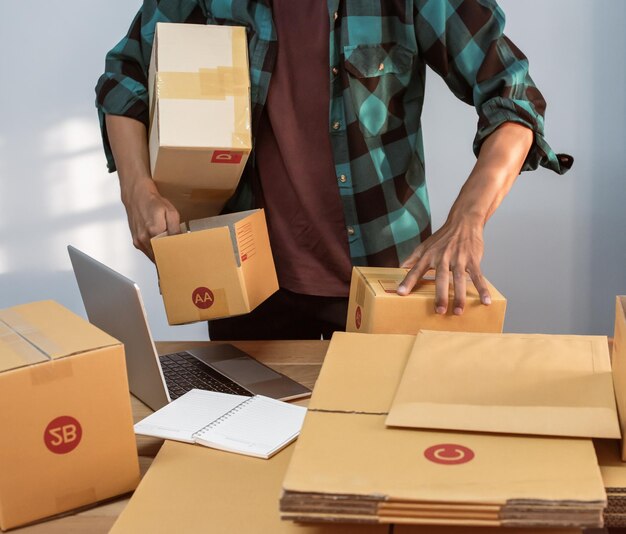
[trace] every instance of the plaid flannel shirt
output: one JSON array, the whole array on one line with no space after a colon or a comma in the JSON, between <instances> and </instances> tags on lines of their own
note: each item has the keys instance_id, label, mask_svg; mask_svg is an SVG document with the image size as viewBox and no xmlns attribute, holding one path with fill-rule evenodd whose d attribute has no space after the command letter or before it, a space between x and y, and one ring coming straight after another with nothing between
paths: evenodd
<instances>
[{"instance_id":1,"label":"plaid flannel shirt","mask_svg":"<svg viewBox=\"0 0 626 534\"><path fill-rule=\"evenodd\" d=\"M528 60L503 33L504 15L494 0L327 0L330 31L330 78L329 131L339 191L342 199L352 262L356 265L398 265L431 231L420 120L424 96L426 65L439 74L456 96L477 109L478 125L473 147L477 156L483 140L501 124L510 121L525 125L534 132L534 142L522 170L532 170L541 165L562 174L572 165L572 157L555 154L544 139L545 101L528 74ZM97 102L109 171L115 170L104 121L104 114L124 115L148 123L147 72L156 22L173 22L238 25L247 27L251 81L252 133L254 137L269 88L277 49L276 33L272 23L271 0L145 0L128 33L107 55L105 72L96 86ZM251 208L248 181L244 179L232 205L237 209Z\"/></svg>"}]
</instances>

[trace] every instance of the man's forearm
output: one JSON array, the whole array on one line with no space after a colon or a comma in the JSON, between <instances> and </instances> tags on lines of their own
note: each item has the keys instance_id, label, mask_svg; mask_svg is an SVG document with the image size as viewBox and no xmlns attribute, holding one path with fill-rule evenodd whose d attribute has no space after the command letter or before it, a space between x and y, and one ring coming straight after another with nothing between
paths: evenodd
<instances>
[{"instance_id":1,"label":"man's forearm","mask_svg":"<svg viewBox=\"0 0 626 534\"><path fill-rule=\"evenodd\" d=\"M454 220L460 217L473 220L477 223L484 225L495 211L511 188L521 169L533 141L533 132L524 126L509 122L503 124L490 135L483 143L477 162L459 194L450 211L448 220Z\"/></svg>"},{"instance_id":2,"label":"man's forearm","mask_svg":"<svg viewBox=\"0 0 626 534\"><path fill-rule=\"evenodd\" d=\"M105 120L109 139L119 176L122 200L126 209L130 229L134 245L153 260L153 256L150 239L166 230L170 234L180 233L179 214L171 203L160 195L156 186L151 177L146 127L140 122L133 119L121 116L107 115Z\"/></svg>"},{"instance_id":3,"label":"man's forearm","mask_svg":"<svg viewBox=\"0 0 626 534\"><path fill-rule=\"evenodd\" d=\"M132 189L140 182L151 179L147 133L144 124L134 119L122 116L106 115L106 121L107 133L116 165L121 188L122 200L126 203Z\"/></svg>"}]
</instances>

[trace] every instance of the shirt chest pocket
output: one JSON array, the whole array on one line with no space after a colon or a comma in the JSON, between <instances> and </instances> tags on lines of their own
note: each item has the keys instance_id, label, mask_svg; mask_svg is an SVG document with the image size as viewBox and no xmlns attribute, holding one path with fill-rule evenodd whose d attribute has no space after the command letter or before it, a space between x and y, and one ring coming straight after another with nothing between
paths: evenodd
<instances>
[{"instance_id":1,"label":"shirt chest pocket","mask_svg":"<svg viewBox=\"0 0 626 534\"><path fill-rule=\"evenodd\" d=\"M350 96L350 101L364 137L377 137L403 124L403 99L412 77L412 67L414 59L414 53L403 45L393 44L366 44L344 46L344 64L347 80L347 90Z\"/></svg>"}]
</instances>

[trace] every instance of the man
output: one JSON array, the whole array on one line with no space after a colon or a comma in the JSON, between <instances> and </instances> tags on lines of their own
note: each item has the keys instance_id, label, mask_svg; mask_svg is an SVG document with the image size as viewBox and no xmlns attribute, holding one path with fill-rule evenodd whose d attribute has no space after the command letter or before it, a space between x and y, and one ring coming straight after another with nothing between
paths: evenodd
<instances>
[{"instance_id":1,"label":"man","mask_svg":"<svg viewBox=\"0 0 626 534\"><path fill-rule=\"evenodd\" d=\"M265 207L281 290L249 315L209 323L211 339L246 338L318 338L344 328L351 265L402 266L411 269L397 292L407 294L429 268L436 269L436 313L447 313L450 280L454 285L453 313L464 312L467 272L486 306L491 300L480 270L483 248L483 228L521 171L543 166L563 174L573 163L569 156L555 154L543 138L544 101L528 74L526 57L503 35L504 15L493 0L221 0L145 0L126 37L107 55L106 70L95 90L110 171L117 169L134 245L152 258L149 238L164 231L178 233L179 217L172 205L160 195L150 177L146 130L148 119L146 77L156 21L242 25L248 29L254 151L231 208ZM432 235L425 179L420 117L423 101L426 64L441 75L455 95L477 109L479 120L473 148L478 158L444 225Z\"/></svg>"}]
</instances>

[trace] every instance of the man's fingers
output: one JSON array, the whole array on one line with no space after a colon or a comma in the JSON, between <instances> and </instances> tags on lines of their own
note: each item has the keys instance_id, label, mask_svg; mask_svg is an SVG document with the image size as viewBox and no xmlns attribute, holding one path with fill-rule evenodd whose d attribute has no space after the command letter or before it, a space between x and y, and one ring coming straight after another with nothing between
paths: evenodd
<instances>
[{"instance_id":1,"label":"man's fingers","mask_svg":"<svg viewBox=\"0 0 626 534\"><path fill-rule=\"evenodd\" d=\"M454 297L454 301L453 303L455 315L460 315L463 313L466 301L466 285L467 275L464 268L455 267L453 271Z\"/></svg>"},{"instance_id":2,"label":"man's fingers","mask_svg":"<svg viewBox=\"0 0 626 534\"><path fill-rule=\"evenodd\" d=\"M167 231L169 235L181 234L180 225L180 216L178 212L172 204L166 207L165 215Z\"/></svg>"},{"instance_id":3,"label":"man's fingers","mask_svg":"<svg viewBox=\"0 0 626 534\"><path fill-rule=\"evenodd\" d=\"M489 290L487 285L485 281L479 268L471 269L470 268L469 273L473 283L476 288L480 298L482 304L487 305L491 304L491 298Z\"/></svg>"},{"instance_id":4,"label":"man's fingers","mask_svg":"<svg viewBox=\"0 0 626 534\"><path fill-rule=\"evenodd\" d=\"M447 311L449 295L449 268L446 266L437 267L435 279L435 289L436 293L435 298L435 310L437 314L445 314Z\"/></svg>"},{"instance_id":5,"label":"man's fingers","mask_svg":"<svg viewBox=\"0 0 626 534\"><path fill-rule=\"evenodd\" d=\"M397 293L402 296L410 294L412 290L419 281L428 270L430 268L428 264L424 262L418 262L407 274L398 287Z\"/></svg>"},{"instance_id":6,"label":"man's fingers","mask_svg":"<svg viewBox=\"0 0 626 534\"><path fill-rule=\"evenodd\" d=\"M405 268L410 269L414 267L419 261L421 257L423 248L421 244L416 248L411 255L404 260L400 265L401 268Z\"/></svg>"}]
</instances>

